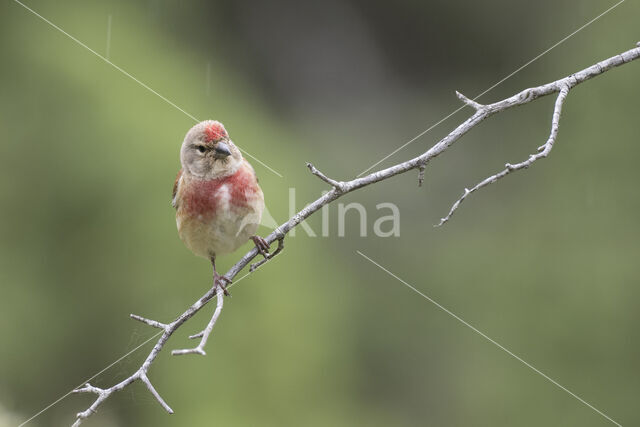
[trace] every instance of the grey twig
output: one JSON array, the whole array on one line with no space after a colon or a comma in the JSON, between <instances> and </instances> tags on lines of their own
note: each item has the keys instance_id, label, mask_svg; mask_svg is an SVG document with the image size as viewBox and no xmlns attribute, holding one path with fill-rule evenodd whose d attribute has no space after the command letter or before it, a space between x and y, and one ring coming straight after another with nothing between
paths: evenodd
<instances>
[{"instance_id":1,"label":"grey twig","mask_svg":"<svg viewBox=\"0 0 640 427\"><path fill-rule=\"evenodd\" d=\"M146 373L150 365L145 366L144 363L134 374L117 384L107 389L98 388L88 383L84 386L78 389L74 390L74 393L92 393L98 396L91 406L85 411L77 413L75 421L71 427L76 427L80 426L82 422L96 412L98 407L113 393L123 389L127 386L140 379L147 387L158 401L169 414L173 414L173 410L167 404L158 393L152 385L148 378Z\"/></svg>"},{"instance_id":2,"label":"grey twig","mask_svg":"<svg viewBox=\"0 0 640 427\"><path fill-rule=\"evenodd\" d=\"M275 229L265 240L270 244L278 240L278 248L268 257L253 265L252 271L279 253L283 247L283 240L287 233L308 217L345 194L414 169L419 170L419 184L424 178L424 171L429 161L443 152L459 139L482 121L492 115L516 106L525 104L541 97L558 93L553 114L550 134L547 142L540 147L537 153L520 163L506 165L504 170L489 177L470 189L465 189L464 193L452 207L449 213L439 224L445 224L469 194L504 177L513 171L525 168L549 154L556 140L562 106L570 90L577 85L616 67L640 58L640 43L637 47L602 61L569 76L541 86L526 89L510 97L495 103L482 105L457 92L460 99L475 110L474 114L467 119L441 140L420 156L350 181L337 181L328 177L308 162L307 166L312 173L331 186L331 190L305 207L286 222ZM222 290L215 285L172 322L167 324L134 315L131 318L162 330L162 334L140 368L128 378L109 388L103 389L88 384L74 391L80 393L93 393L98 396L92 405L86 410L77 414L75 426L94 413L103 402L113 393L123 389L137 380L142 381L167 412L172 413L171 409L152 386L147 375L152 364L173 333L217 295L218 302L212 318L206 328L191 338L201 338L199 345L192 349L174 351L173 354L204 354L204 346L222 310ZM255 246L239 260L225 275L230 281L260 253Z\"/></svg>"},{"instance_id":3,"label":"grey twig","mask_svg":"<svg viewBox=\"0 0 640 427\"><path fill-rule=\"evenodd\" d=\"M172 355L197 354L206 355L204 348L216 322L221 313L223 307L224 293L222 287L218 286L216 291L217 303L214 313L210 321L204 330L197 334L190 336L190 339L201 338L200 343L194 348L189 349L173 350Z\"/></svg>"},{"instance_id":4,"label":"grey twig","mask_svg":"<svg viewBox=\"0 0 640 427\"><path fill-rule=\"evenodd\" d=\"M173 410L171 408L163 399L158 393L153 386L149 380L145 372L140 371L139 379L145 384L148 389L161 405L169 414L173 414Z\"/></svg>"},{"instance_id":5,"label":"grey twig","mask_svg":"<svg viewBox=\"0 0 640 427\"><path fill-rule=\"evenodd\" d=\"M464 95L458 91L456 91L456 94L459 99L469 106L473 108L477 111L486 108L486 106L468 98Z\"/></svg>"},{"instance_id":6,"label":"grey twig","mask_svg":"<svg viewBox=\"0 0 640 427\"><path fill-rule=\"evenodd\" d=\"M306 165L308 167L312 174L318 177L323 181L327 183L333 187L338 191L343 192L345 188L344 185L345 183L334 180L330 178L325 175L315 167L312 163L307 162Z\"/></svg>"},{"instance_id":7,"label":"grey twig","mask_svg":"<svg viewBox=\"0 0 640 427\"><path fill-rule=\"evenodd\" d=\"M137 320L150 326L161 329L166 330L168 326L169 325L152 320L134 314L130 314L130 317L135 320Z\"/></svg>"},{"instance_id":8,"label":"grey twig","mask_svg":"<svg viewBox=\"0 0 640 427\"><path fill-rule=\"evenodd\" d=\"M196 314L206 303L212 299L220 287L214 286L175 320L173 322L166 324L135 315L130 315L134 319L140 321L149 325L163 330L162 334L145 360L135 373L119 383L111 387L104 389L87 384L79 389L74 390L74 393L93 393L98 396L91 406L86 410L77 414L76 419L72 427L78 427L87 418L94 414L102 403L114 393L123 389L136 381L140 381L144 383L149 390L167 412L172 414L173 410L162 398L152 385L148 377L148 372L151 366L166 343L173 333L185 322Z\"/></svg>"},{"instance_id":9,"label":"grey twig","mask_svg":"<svg viewBox=\"0 0 640 427\"><path fill-rule=\"evenodd\" d=\"M464 200L472 193L484 187L497 181L512 172L528 167L541 158L547 157L553 147L557 137L562 107L565 100L570 89L569 85L563 85L557 96L553 113L552 118L550 135L546 143L538 147L536 154L530 155L528 159L516 164L507 163L502 171L493 175L488 177L470 189L465 188L463 195L453 204L448 214L442 218L440 222L437 226L441 226L448 221Z\"/></svg>"}]
</instances>

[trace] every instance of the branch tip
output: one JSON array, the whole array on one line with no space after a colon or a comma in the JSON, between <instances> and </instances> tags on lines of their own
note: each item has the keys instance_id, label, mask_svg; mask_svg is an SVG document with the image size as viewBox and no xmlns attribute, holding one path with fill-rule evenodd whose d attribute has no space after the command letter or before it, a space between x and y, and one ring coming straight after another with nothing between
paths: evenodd
<instances>
[{"instance_id":1,"label":"branch tip","mask_svg":"<svg viewBox=\"0 0 640 427\"><path fill-rule=\"evenodd\" d=\"M169 325L154 320L148 319L138 315L134 314L130 314L130 318L141 322L153 327L160 329L167 330L168 326Z\"/></svg>"},{"instance_id":2,"label":"branch tip","mask_svg":"<svg viewBox=\"0 0 640 427\"><path fill-rule=\"evenodd\" d=\"M457 96L462 102L476 110L480 110L485 108L485 106L471 99L470 99L458 91L455 92Z\"/></svg>"},{"instance_id":3,"label":"branch tip","mask_svg":"<svg viewBox=\"0 0 640 427\"><path fill-rule=\"evenodd\" d=\"M173 414L174 412L170 406L166 403L153 386L145 373L141 373L139 377L142 382L146 385L148 389L160 404L169 414Z\"/></svg>"},{"instance_id":4,"label":"branch tip","mask_svg":"<svg viewBox=\"0 0 640 427\"><path fill-rule=\"evenodd\" d=\"M100 389L93 387L90 383L86 383L85 385L77 389L73 389L73 393L99 393Z\"/></svg>"},{"instance_id":5,"label":"branch tip","mask_svg":"<svg viewBox=\"0 0 640 427\"><path fill-rule=\"evenodd\" d=\"M312 164L310 162L306 162L307 167L311 173L319 178L323 181L332 186L337 192L342 193L346 191L345 183L334 180L330 178L325 175L320 171Z\"/></svg>"},{"instance_id":6,"label":"branch tip","mask_svg":"<svg viewBox=\"0 0 640 427\"><path fill-rule=\"evenodd\" d=\"M206 356L206 352L200 348L196 347L196 348L189 349L173 350L171 354L175 356L179 355L194 354L199 354L203 356Z\"/></svg>"},{"instance_id":7,"label":"branch tip","mask_svg":"<svg viewBox=\"0 0 640 427\"><path fill-rule=\"evenodd\" d=\"M439 223L438 224L434 224L433 226L434 228L438 228L442 226L446 221L446 219L445 218L441 218Z\"/></svg>"}]
</instances>

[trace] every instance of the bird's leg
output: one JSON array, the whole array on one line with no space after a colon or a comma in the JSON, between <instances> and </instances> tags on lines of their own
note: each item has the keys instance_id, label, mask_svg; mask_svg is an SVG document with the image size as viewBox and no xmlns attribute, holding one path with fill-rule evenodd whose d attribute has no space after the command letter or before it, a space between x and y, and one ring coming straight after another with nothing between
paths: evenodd
<instances>
[{"instance_id":1,"label":"bird's leg","mask_svg":"<svg viewBox=\"0 0 640 427\"><path fill-rule=\"evenodd\" d=\"M265 259L269 258L269 254L270 244L263 238L259 236L255 235L250 237L250 238L254 243L259 252Z\"/></svg>"},{"instance_id":2,"label":"bird's leg","mask_svg":"<svg viewBox=\"0 0 640 427\"><path fill-rule=\"evenodd\" d=\"M224 292L224 296L230 296L230 294L225 286L232 283L232 280L223 275L219 275L216 270L215 263L215 257L211 257L211 262L213 269L213 276L214 286L220 286Z\"/></svg>"},{"instance_id":3,"label":"bird's leg","mask_svg":"<svg viewBox=\"0 0 640 427\"><path fill-rule=\"evenodd\" d=\"M273 258L281 252L284 248L284 237L280 237L278 240L278 245L276 249L272 253L268 253L263 259L256 263L250 265L250 272L252 272L259 267Z\"/></svg>"}]
</instances>

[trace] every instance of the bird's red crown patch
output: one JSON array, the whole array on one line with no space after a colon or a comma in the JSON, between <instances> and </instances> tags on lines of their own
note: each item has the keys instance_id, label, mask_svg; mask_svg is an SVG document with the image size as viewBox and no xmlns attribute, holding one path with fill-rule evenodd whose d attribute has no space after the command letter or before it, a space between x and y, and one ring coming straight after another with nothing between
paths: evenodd
<instances>
[{"instance_id":1,"label":"bird's red crown patch","mask_svg":"<svg viewBox=\"0 0 640 427\"><path fill-rule=\"evenodd\" d=\"M206 142L217 141L226 137L227 137L227 133L223 125L217 122L207 126L205 129Z\"/></svg>"}]
</instances>

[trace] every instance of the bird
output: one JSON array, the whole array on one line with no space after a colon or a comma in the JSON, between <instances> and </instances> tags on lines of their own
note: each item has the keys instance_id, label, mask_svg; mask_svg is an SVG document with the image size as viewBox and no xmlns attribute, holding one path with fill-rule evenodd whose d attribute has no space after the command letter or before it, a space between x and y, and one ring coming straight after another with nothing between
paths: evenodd
<instances>
[{"instance_id":1,"label":"bird","mask_svg":"<svg viewBox=\"0 0 640 427\"><path fill-rule=\"evenodd\" d=\"M249 240L253 241L258 251L267 258L270 244L256 233L265 205L263 193L254 170L250 163L244 159L240 150L232 141L223 124L214 120L206 120L195 125L187 133L181 146L180 153L181 168L176 177L173 188L172 206L176 209L176 223L179 236L189 250L196 255L210 260L213 270L213 287L220 286L228 297L227 286L233 282L216 271L216 258L220 255L232 253Z\"/></svg>"}]
</instances>

